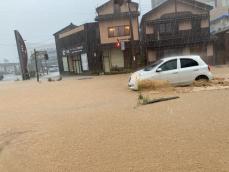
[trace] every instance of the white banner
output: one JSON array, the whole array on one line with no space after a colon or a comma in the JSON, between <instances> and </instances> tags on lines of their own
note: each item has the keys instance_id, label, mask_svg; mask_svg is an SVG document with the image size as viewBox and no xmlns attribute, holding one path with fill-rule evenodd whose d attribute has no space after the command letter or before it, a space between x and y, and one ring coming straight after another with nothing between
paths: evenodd
<instances>
[{"instance_id":1,"label":"white banner","mask_svg":"<svg viewBox=\"0 0 229 172\"><path fill-rule=\"evenodd\" d=\"M81 54L81 60L83 71L88 71L89 69L88 61L87 54Z\"/></svg>"},{"instance_id":2,"label":"white banner","mask_svg":"<svg viewBox=\"0 0 229 172\"><path fill-rule=\"evenodd\" d=\"M68 66L68 62L67 57L62 57L63 62L64 72L68 72L69 70Z\"/></svg>"}]
</instances>

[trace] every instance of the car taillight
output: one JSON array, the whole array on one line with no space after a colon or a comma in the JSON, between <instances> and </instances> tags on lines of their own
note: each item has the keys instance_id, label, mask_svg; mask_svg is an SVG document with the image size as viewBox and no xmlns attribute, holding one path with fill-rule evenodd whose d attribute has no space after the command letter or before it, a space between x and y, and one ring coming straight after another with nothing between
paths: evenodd
<instances>
[{"instance_id":1,"label":"car taillight","mask_svg":"<svg viewBox=\"0 0 229 172\"><path fill-rule=\"evenodd\" d=\"M208 69L210 73L211 69L211 68L208 64Z\"/></svg>"}]
</instances>

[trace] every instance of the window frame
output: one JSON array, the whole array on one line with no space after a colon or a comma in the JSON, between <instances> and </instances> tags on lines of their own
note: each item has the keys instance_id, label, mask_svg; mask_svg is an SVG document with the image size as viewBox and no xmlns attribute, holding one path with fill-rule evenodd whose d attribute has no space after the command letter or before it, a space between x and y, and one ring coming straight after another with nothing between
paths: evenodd
<instances>
[{"instance_id":1,"label":"window frame","mask_svg":"<svg viewBox=\"0 0 229 172\"><path fill-rule=\"evenodd\" d=\"M166 33L166 24L165 23L161 23L160 25L159 23L159 33L162 34Z\"/></svg>"},{"instance_id":2,"label":"window frame","mask_svg":"<svg viewBox=\"0 0 229 172\"><path fill-rule=\"evenodd\" d=\"M178 70L179 65L178 64L178 59L171 59L173 60L169 60L160 65L158 68L159 70L159 68L162 69L161 73L162 72L166 72L174 70ZM162 66L170 62L173 62L171 61L176 61L176 69L166 70L164 70L163 71Z\"/></svg>"},{"instance_id":3,"label":"window frame","mask_svg":"<svg viewBox=\"0 0 229 172\"><path fill-rule=\"evenodd\" d=\"M108 38L121 37L126 36L130 36L130 26L128 25L122 25L120 26L116 26L108 27ZM111 33L110 30L110 29L114 29L114 33L113 34L109 34ZM127 34L126 30L126 27L129 27L129 31Z\"/></svg>"},{"instance_id":4,"label":"window frame","mask_svg":"<svg viewBox=\"0 0 229 172\"><path fill-rule=\"evenodd\" d=\"M158 27L159 33L162 34L170 34L174 32L175 30L175 23L173 22L168 22L164 23L160 23Z\"/></svg>"}]
</instances>

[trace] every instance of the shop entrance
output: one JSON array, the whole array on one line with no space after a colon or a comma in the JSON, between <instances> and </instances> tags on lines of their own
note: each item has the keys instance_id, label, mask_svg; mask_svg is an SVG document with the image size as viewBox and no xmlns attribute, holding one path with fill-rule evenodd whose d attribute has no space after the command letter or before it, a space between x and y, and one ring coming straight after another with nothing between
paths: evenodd
<instances>
[{"instance_id":1,"label":"shop entrance","mask_svg":"<svg viewBox=\"0 0 229 172\"><path fill-rule=\"evenodd\" d=\"M119 49L111 49L111 66L113 70L124 69L124 59L123 52Z\"/></svg>"},{"instance_id":2,"label":"shop entrance","mask_svg":"<svg viewBox=\"0 0 229 172\"><path fill-rule=\"evenodd\" d=\"M108 73L116 71L120 71L124 69L124 56L122 51L118 49L107 49L103 51L103 64L105 73Z\"/></svg>"},{"instance_id":3,"label":"shop entrance","mask_svg":"<svg viewBox=\"0 0 229 172\"><path fill-rule=\"evenodd\" d=\"M74 73L78 75L81 74L82 74L82 67L80 57L80 55L77 55L77 56L73 58L73 67Z\"/></svg>"}]
</instances>

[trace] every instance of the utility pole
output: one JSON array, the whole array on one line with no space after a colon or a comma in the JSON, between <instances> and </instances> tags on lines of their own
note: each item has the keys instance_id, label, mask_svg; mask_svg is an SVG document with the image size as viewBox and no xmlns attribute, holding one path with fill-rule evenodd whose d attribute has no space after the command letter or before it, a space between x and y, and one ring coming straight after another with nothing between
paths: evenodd
<instances>
[{"instance_id":1,"label":"utility pole","mask_svg":"<svg viewBox=\"0 0 229 172\"><path fill-rule=\"evenodd\" d=\"M127 0L128 7L129 13L130 27L131 36L130 40L131 50L131 59L132 57L131 65L134 70L135 67L135 62L136 60L134 46L134 39L133 24L133 18L130 5L131 1L132 0Z\"/></svg>"},{"instance_id":2,"label":"utility pole","mask_svg":"<svg viewBox=\"0 0 229 172\"><path fill-rule=\"evenodd\" d=\"M46 58L45 60L45 63L47 75L49 74L47 62Z\"/></svg>"},{"instance_id":3,"label":"utility pole","mask_svg":"<svg viewBox=\"0 0 229 172\"><path fill-rule=\"evenodd\" d=\"M177 17L177 0L173 0L175 1L175 14Z\"/></svg>"},{"instance_id":4,"label":"utility pole","mask_svg":"<svg viewBox=\"0 0 229 172\"><path fill-rule=\"evenodd\" d=\"M34 56L36 68L37 82L39 82L39 73L38 68L37 55L36 49L34 49Z\"/></svg>"}]
</instances>

